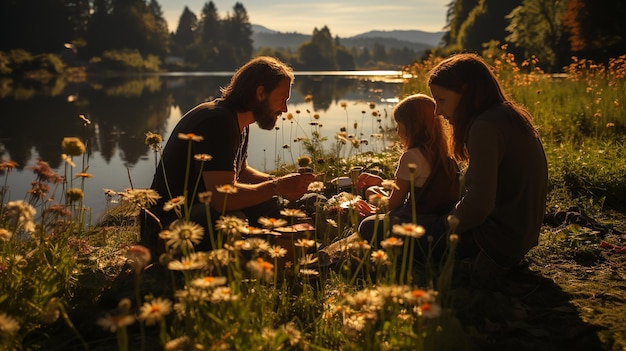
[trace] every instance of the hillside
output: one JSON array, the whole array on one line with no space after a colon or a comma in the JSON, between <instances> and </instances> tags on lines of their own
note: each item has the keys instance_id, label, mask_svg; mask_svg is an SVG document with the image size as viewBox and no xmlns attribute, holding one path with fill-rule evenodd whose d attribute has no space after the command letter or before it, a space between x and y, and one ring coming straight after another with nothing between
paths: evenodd
<instances>
[{"instance_id":1,"label":"hillside","mask_svg":"<svg viewBox=\"0 0 626 351\"><path fill-rule=\"evenodd\" d=\"M382 31L373 30L368 32L345 38L339 37L339 42L344 46L349 48L356 47L367 47L371 50L375 44L383 44L387 49L396 48L400 49L405 48L417 51L422 51L437 46L445 32L427 32L416 30L404 30ZM278 32L259 25L252 25L253 34L252 36L254 49L257 49L265 47L286 49L292 51L296 51L301 44L306 41L311 39L312 34L303 34L295 32Z\"/></svg>"}]
</instances>

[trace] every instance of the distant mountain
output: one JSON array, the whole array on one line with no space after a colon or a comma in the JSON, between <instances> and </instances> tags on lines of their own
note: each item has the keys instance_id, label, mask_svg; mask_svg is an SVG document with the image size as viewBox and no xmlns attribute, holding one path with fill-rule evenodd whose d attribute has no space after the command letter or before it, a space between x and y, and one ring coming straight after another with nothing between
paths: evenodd
<instances>
[{"instance_id":1,"label":"distant mountain","mask_svg":"<svg viewBox=\"0 0 626 351\"><path fill-rule=\"evenodd\" d=\"M416 30L408 30L376 31L374 30L351 37L343 38L339 37L340 44L349 48L356 47L367 47L371 50L376 43L384 45L386 49L393 48L401 49L405 47L420 52L438 45L445 32L427 32ZM286 49L295 52L302 43L311 39L311 34L303 34L295 32L281 32L275 31L263 26L252 24L253 35L252 36L254 49L259 49L265 47Z\"/></svg>"},{"instance_id":2,"label":"distant mountain","mask_svg":"<svg viewBox=\"0 0 626 351\"><path fill-rule=\"evenodd\" d=\"M392 38L397 40L430 45L432 47L438 46L445 32L426 32L418 30L404 30L382 31L373 30L368 32L351 37L352 38Z\"/></svg>"}]
</instances>

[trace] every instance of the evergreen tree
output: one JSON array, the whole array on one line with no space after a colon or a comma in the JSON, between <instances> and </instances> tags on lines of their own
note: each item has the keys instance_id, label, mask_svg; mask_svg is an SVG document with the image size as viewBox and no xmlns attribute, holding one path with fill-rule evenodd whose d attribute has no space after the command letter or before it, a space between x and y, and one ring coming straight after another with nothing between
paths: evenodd
<instances>
[{"instance_id":1,"label":"evergreen tree","mask_svg":"<svg viewBox=\"0 0 626 351\"><path fill-rule=\"evenodd\" d=\"M178 24L175 32L172 36L171 49L173 55L182 56L187 48L194 42L194 34L198 26L198 20L196 15L186 6L185 6L179 18Z\"/></svg>"},{"instance_id":2,"label":"evergreen tree","mask_svg":"<svg viewBox=\"0 0 626 351\"><path fill-rule=\"evenodd\" d=\"M223 35L224 41L220 51L221 64L227 68L234 69L244 64L251 58L253 50L252 39L252 29L246 9L241 3L237 2L233 8L233 13L225 20L223 28L224 28Z\"/></svg>"},{"instance_id":3,"label":"evergreen tree","mask_svg":"<svg viewBox=\"0 0 626 351\"><path fill-rule=\"evenodd\" d=\"M198 27L199 34L198 39L194 45L197 46L193 51L199 53L201 58L201 62L198 62L199 67L206 69L215 69L220 55L220 42L222 26L216 7L212 1L210 1L204 5Z\"/></svg>"},{"instance_id":4,"label":"evergreen tree","mask_svg":"<svg viewBox=\"0 0 626 351\"><path fill-rule=\"evenodd\" d=\"M89 21L86 36L87 40L86 55L88 57L100 55L113 45L113 40L107 31L111 26L111 17L112 5L111 0L94 0L93 5L93 11Z\"/></svg>"},{"instance_id":5,"label":"evergreen tree","mask_svg":"<svg viewBox=\"0 0 626 351\"><path fill-rule=\"evenodd\" d=\"M159 56L163 57L169 53L169 44L170 36L167 22L163 16L162 8L161 7L157 0L150 0L148 4L149 12L145 16L149 42L151 47L149 51Z\"/></svg>"},{"instance_id":6,"label":"evergreen tree","mask_svg":"<svg viewBox=\"0 0 626 351\"><path fill-rule=\"evenodd\" d=\"M311 40L302 44L298 49L301 64L304 68L320 70L332 70L337 68L335 49L335 44L332 38L330 31L326 25L320 30L314 28L313 34Z\"/></svg>"}]
</instances>

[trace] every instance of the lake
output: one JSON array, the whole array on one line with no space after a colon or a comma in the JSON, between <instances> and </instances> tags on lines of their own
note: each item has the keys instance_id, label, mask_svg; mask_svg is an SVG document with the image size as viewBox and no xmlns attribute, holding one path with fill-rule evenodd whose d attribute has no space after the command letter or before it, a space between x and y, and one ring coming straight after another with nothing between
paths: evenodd
<instances>
[{"instance_id":1,"label":"lake","mask_svg":"<svg viewBox=\"0 0 626 351\"><path fill-rule=\"evenodd\" d=\"M86 141L88 152L85 157L75 157L72 175L81 172L85 166L94 177L85 179L85 206L91 209L93 219L98 219L108 205L102 189L124 190L129 187L141 188L149 187L155 167L154 154L144 142L146 132L160 133L166 141L172 130L183 114L197 104L219 96L219 88L228 84L232 72L160 73L159 74L92 78L86 82L72 83L51 81L46 84L0 82L0 159L16 161L19 166L9 174L0 174L0 189L5 189L5 201L23 199L35 178L32 169L38 159L45 160L56 172L65 175L68 167L61 158L63 137L74 136ZM360 151L381 150L385 145L371 136L380 132L380 128L394 128L390 113L396 101L405 78L398 71L343 71L339 72L297 72L288 106L291 120L284 113L273 131L260 130L255 123L251 128L248 161L251 166L264 171L271 171L278 162L291 163L304 153L298 138L310 137L315 129L331 143L342 127L350 134L370 142L362 145ZM91 123L87 125L80 117L85 116ZM60 189L55 195L60 199Z\"/></svg>"}]
</instances>

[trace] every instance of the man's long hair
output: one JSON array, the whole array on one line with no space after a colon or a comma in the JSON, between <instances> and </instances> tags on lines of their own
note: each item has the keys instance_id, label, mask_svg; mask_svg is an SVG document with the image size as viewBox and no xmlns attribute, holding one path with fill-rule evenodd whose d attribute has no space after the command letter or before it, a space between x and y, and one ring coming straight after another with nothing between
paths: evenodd
<instances>
[{"instance_id":1,"label":"man's long hair","mask_svg":"<svg viewBox=\"0 0 626 351\"><path fill-rule=\"evenodd\" d=\"M229 85L221 89L221 96L220 100L233 108L238 112L247 112L252 110L255 106L257 102L256 95L257 87L262 86L268 94L275 89L282 80L288 78L292 84L294 77L293 69L275 58L267 56L261 56L253 59L237 70L231 79Z\"/></svg>"}]
</instances>

